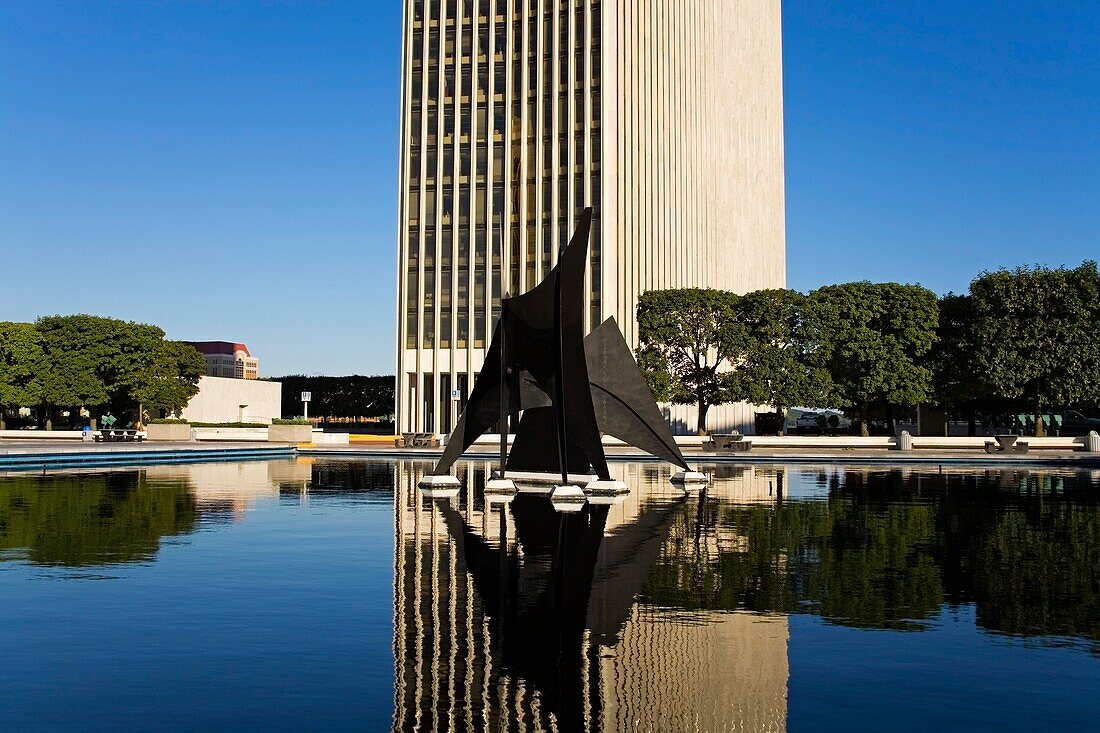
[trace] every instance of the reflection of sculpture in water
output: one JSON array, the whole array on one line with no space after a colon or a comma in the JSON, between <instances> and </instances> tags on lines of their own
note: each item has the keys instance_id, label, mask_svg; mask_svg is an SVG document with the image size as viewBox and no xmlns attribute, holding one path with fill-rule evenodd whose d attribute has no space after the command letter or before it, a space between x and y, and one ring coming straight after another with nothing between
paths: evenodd
<instances>
[{"instance_id":1,"label":"reflection of sculpture in water","mask_svg":"<svg viewBox=\"0 0 1100 733\"><path fill-rule=\"evenodd\" d=\"M699 518L700 501L668 486L665 470L636 464L622 473L633 489L623 503L613 506L587 506L575 515L555 512L549 499L522 493L507 506L484 506L469 492L464 502L421 501L415 489L415 472L398 485L395 633L396 673L395 730L473 729L580 730L672 730L687 726L702 731L786 728L787 625L783 618L668 610L637 602L657 558L682 539L669 533L686 517ZM484 483L477 474L488 467L469 465L466 486Z\"/></svg>"},{"instance_id":2,"label":"reflection of sculpture in water","mask_svg":"<svg viewBox=\"0 0 1100 733\"><path fill-rule=\"evenodd\" d=\"M537 692L547 714L552 714L562 730L582 730L588 693L581 672L596 660L586 658L583 641L592 577L607 515L607 506L587 506L579 513L557 513L546 498L521 495L514 500L511 510L520 547L504 545L494 547L466 525L459 513L442 501L438 504L454 540L459 562L464 564L483 603L484 612L490 619L491 644L500 650L500 666L505 674L524 681ZM507 509L500 507L502 529L507 527ZM599 706L597 696L587 704Z\"/></svg>"}]
</instances>

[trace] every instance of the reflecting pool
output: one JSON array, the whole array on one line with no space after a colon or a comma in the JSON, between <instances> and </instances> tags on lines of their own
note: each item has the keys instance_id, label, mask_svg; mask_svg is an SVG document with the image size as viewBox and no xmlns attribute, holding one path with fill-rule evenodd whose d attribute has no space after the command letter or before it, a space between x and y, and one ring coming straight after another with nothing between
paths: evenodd
<instances>
[{"instance_id":1,"label":"reflecting pool","mask_svg":"<svg viewBox=\"0 0 1100 733\"><path fill-rule=\"evenodd\" d=\"M1093 729L1100 707L1100 474L1054 470L890 469L881 467L727 466L705 468L712 484L696 495L676 489L658 464L613 464L632 492L616 502L564 513L537 489L508 500L484 496L488 464L461 464L462 491L455 498L428 500L416 488L424 463L302 460L201 464L99 472L0 474L0 729L8 730L598 730L613 731Z\"/></svg>"}]
</instances>

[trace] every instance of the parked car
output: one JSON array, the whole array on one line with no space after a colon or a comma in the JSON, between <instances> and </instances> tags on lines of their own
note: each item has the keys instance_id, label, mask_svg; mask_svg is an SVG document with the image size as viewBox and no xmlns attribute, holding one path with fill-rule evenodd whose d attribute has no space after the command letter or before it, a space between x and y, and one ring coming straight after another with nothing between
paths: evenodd
<instances>
[{"instance_id":1,"label":"parked car","mask_svg":"<svg viewBox=\"0 0 1100 733\"><path fill-rule=\"evenodd\" d=\"M847 430L851 423L841 413L830 410L818 412L814 411L804 412L797 417L795 423L795 432L799 435L811 435L836 434L842 430Z\"/></svg>"},{"instance_id":2,"label":"parked car","mask_svg":"<svg viewBox=\"0 0 1100 733\"><path fill-rule=\"evenodd\" d=\"M819 434L823 432L826 426L826 417L823 413L807 412L798 416L796 423L796 431L798 435Z\"/></svg>"},{"instance_id":3,"label":"parked car","mask_svg":"<svg viewBox=\"0 0 1100 733\"><path fill-rule=\"evenodd\" d=\"M1078 411L1071 410L1063 413L1063 421L1061 429L1061 435L1066 436L1082 436L1086 435L1091 431L1096 431L1100 434L1100 418L1091 418Z\"/></svg>"}]
</instances>

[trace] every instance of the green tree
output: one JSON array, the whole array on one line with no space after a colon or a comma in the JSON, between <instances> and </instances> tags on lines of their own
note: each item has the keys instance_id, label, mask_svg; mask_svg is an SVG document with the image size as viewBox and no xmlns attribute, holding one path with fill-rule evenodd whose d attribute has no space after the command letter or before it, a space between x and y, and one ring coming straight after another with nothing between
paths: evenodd
<instances>
[{"instance_id":1,"label":"green tree","mask_svg":"<svg viewBox=\"0 0 1100 733\"><path fill-rule=\"evenodd\" d=\"M831 384L828 373L811 358L819 346L820 336L813 330L819 321L808 317L809 298L795 291L778 289L756 291L739 298L733 306L734 316L746 328L747 338L744 358L734 373L733 386L734 399L760 405L772 405L781 416L789 406L827 406Z\"/></svg>"},{"instance_id":2,"label":"green tree","mask_svg":"<svg viewBox=\"0 0 1100 733\"><path fill-rule=\"evenodd\" d=\"M45 359L39 334L32 324L8 322L0 322L0 430L5 426L4 412L7 408L30 407L40 405L42 397L42 377L45 371Z\"/></svg>"},{"instance_id":3,"label":"green tree","mask_svg":"<svg viewBox=\"0 0 1100 733\"><path fill-rule=\"evenodd\" d=\"M1100 392L1100 299L1100 276L1095 262L1089 261L1074 269L1023 268L984 273L972 282L971 291L974 313L974 360L978 374L999 395L1006 398L1027 400L1036 413L1037 435L1043 434L1041 415L1045 408L1095 400Z\"/></svg>"},{"instance_id":4,"label":"green tree","mask_svg":"<svg viewBox=\"0 0 1100 733\"><path fill-rule=\"evenodd\" d=\"M189 344L177 341L163 341L158 347L150 364L140 374L133 389L133 397L147 409L161 411L171 414L179 413L198 391L199 378L206 372L206 362L204 356Z\"/></svg>"},{"instance_id":5,"label":"green tree","mask_svg":"<svg viewBox=\"0 0 1100 733\"><path fill-rule=\"evenodd\" d=\"M108 389L110 402L121 407L144 402L140 394L154 385L162 384L162 380L174 378L175 353L165 347L165 334L163 330L153 325L107 319L105 326L109 334L109 345L113 352L109 358L98 365L98 371ZM154 388L153 394L164 391Z\"/></svg>"},{"instance_id":6,"label":"green tree","mask_svg":"<svg viewBox=\"0 0 1100 733\"><path fill-rule=\"evenodd\" d=\"M113 356L108 346L109 336L103 322L109 320L86 316L50 316L39 319L35 325L40 334L46 365L42 378L42 416L48 428L52 425L51 415L59 407L94 406L106 404L108 400L108 389L99 373L99 364Z\"/></svg>"},{"instance_id":7,"label":"green tree","mask_svg":"<svg viewBox=\"0 0 1100 733\"><path fill-rule=\"evenodd\" d=\"M640 346L638 362L656 399L681 404L695 404L698 410L697 434L705 435L707 414L710 407L731 401L733 378L730 370L738 365L743 358L747 341L746 329L734 316L734 306L739 297L731 293L710 289L681 289L646 292L641 297L637 308Z\"/></svg>"},{"instance_id":8,"label":"green tree","mask_svg":"<svg viewBox=\"0 0 1100 733\"><path fill-rule=\"evenodd\" d=\"M976 432L977 404L989 399L989 389L982 379L975 363L974 309L972 300L969 296L950 293L940 299L937 338L927 357L927 363L932 372L934 401L949 412L966 416L968 423L968 434L974 436Z\"/></svg>"},{"instance_id":9,"label":"green tree","mask_svg":"<svg viewBox=\"0 0 1100 733\"><path fill-rule=\"evenodd\" d=\"M198 378L205 370L193 348L166 341L163 330L153 325L80 314L67 316L50 316L39 319L36 326L40 334L48 368L43 381L43 403L48 414L51 408L108 405L117 410L136 408L136 422L141 422L144 406L170 411L180 409L195 392Z\"/></svg>"},{"instance_id":10,"label":"green tree","mask_svg":"<svg viewBox=\"0 0 1100 733\"><path fill-rule=\"evenodd\" d=\"M838 406L853 408L858 415L862 433L867 435L867 422L872 405L882 405L888 412L896 405L916 405L932 397L932 375L925 358L934 343L938 319L938 303L935 294L921 286L884 283L856 282L823 287L810 294L814 327L822 335L822 347L815 358L830 374L834 387L832 395Z\"/></svg>"}]
</instances>

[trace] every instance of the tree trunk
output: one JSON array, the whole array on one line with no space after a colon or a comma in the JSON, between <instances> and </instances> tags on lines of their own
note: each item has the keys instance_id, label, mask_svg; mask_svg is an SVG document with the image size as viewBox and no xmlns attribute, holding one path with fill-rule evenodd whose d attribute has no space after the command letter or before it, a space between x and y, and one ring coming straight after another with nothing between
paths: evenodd
<instances>
[{"instance_id":1,"label":"tree trunk","mask_svg":"<svg viewBox=\"0 0 1100 733\"><path fill-rule=\"evenodd\" d=\"M888 428L891 436L896 436L897 432L894 406L891 404L887 404L886 408L888 420Z\"/></svg>"},{"instance_id":2,"label":"tree trunk","mask_svg":"<svg viewBox=\"0 0 1100 733\"><path fill-rule=\"evenodd\" d=\"M777 436L785 436L785 409L781 406L776 406L777 422Z\"/></svg>"},{"instance_id":3,"label":"tree trunk","mask_svg":"<svg viewBox=\"0 0 1100 733\"><path fill-rule=\"evenodd\" d=\"M967 432L968 436L972 437L976 436L976 406L972 403L968 403L967 410Z\"/></svg>"},{"instance_id":4,"label":"tree trunk","mask_svg":"<svg viewBox=\"0 0 1100 733\"><path fill-rule=\"evenodd\" d=\"M867 404L861 404L859 410L860 436L865 437L869 437L869 428L867 419L868 409Z\"/></svg>"},{"instance_id":5,"label":"tree trunk","mask_svg":"<svg viewBox=\"0 0 1100 733\"><path fill-rule=\"evenodd\" d=\"M700 398L698 405L697 428L696 435L703 436L707 435L706 424L707 413L710 406L705 399Z\"/></svg>"},{"instance_id":6,"label":"tree trunk","mask_svg":"<svg viewBox=\"0 0 1100 733\"><path fill-rule=\"evenodd\" d=\"M1035 430L1035 437L1045 437L1045 428L1042 415L1042 403L1041 399L1037 399L1036 402L1035 419L1036 423Z\"/></svg>"}]
</instances>

